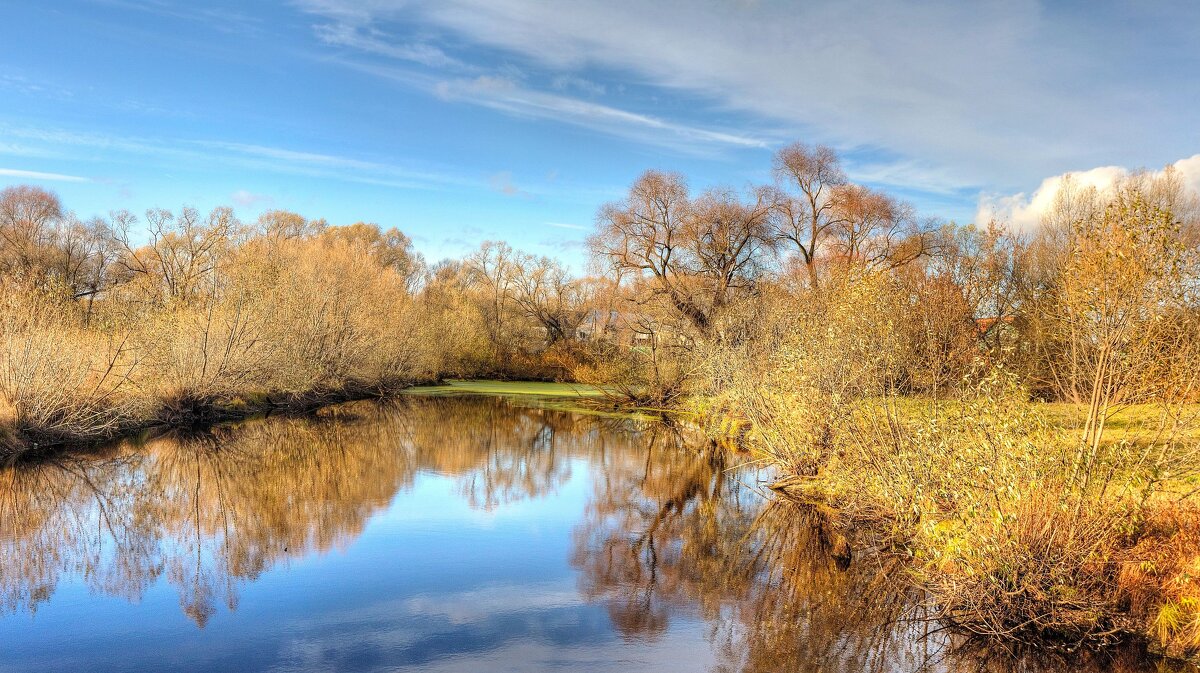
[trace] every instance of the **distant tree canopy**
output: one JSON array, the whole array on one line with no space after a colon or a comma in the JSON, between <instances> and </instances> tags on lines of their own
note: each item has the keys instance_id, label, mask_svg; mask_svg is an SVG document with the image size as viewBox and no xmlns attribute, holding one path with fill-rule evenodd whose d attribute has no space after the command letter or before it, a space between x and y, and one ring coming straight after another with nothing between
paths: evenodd
<instances>
[{"instance_id":1,"label":"distant tree canopy","mask_svg":"<svg viewBox=\"0 0 1200 673\"><path fill-rule=\"evenodd\" d=\"M623 198L600 207L587 247L595 277L573 276L559 261L491 240L463 258L428 265L401 230L364 222L337 225L284 210L267 210L253 223L241 223L230 208L149 210L142 218L123 210L84 221L64 209L56 195L40 187L18 186L0 190L0 273L75 300L85 300L89 317L98 298L150 306L205 305L231 292L295 281L292 259L369 259L360 269L384 275L438 321L455 325L441 336L454 371L622 379L644 387L653 379L679 392L713 350L748 343L768 344L789 327L772 321L779 316L820 316L858 278L872 277L870 286L888 294L890 328L903 335L905 371L894 382L908 390L941 391L954 386L979 359L1004 360L1021 371L1036 395L1082 400L1097 383L1085 381L1094 343L1125 343L1196 315L1194 261L1200 237L1200 205L1175 172L1134 174L1106 193L1067 182L1036 233L1019 234L994 221L963 226L918 216L912 206L878 189L851 181L833 148L794 143L774 154L771 183L737 189L714 186L695 194L681 174L649 170L636 178Z\"/></svg>"}]
</instances>

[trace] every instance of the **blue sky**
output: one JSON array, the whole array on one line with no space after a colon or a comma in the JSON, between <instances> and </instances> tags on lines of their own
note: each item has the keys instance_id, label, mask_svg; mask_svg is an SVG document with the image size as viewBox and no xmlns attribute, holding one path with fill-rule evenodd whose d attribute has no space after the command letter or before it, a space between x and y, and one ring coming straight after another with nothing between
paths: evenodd
<instances>
[{"instance_id":1,"label":"blue sky","mask_svg":"<svg viewBox=\"0 0 1200 673\"><path fill-rule=\"evenodd\" d=\"M164 0L0 1L0 184L37 183L58 190L68 207L85 216L125 208L233 205L245 220L268 208L285 208L341 224L363 219L402 228L431 259L461 254L492 237L581 265L580 245L599 205L618 196L647 167L684 171L695 188L767 181L772 151L792 139L831 144L843 152L851 177L907 197L923 214L970 222L982 202L1032 193L1049 176L1106 166L1159 167L1200 153L1200 2L858 2L575 0L311 0L207 3Z\"/></svg>"}]
</instances>

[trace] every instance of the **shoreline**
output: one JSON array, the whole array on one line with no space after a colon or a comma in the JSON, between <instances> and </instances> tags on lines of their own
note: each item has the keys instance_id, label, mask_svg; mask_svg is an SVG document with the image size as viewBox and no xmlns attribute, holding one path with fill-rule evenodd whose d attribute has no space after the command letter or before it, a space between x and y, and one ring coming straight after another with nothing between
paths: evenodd
<instances>
[{"instance_id":1,"label":"shoreline","mask_svg":"<svg viewBox=\"0 0 1200 673\"><path fill-rule=\"evenodd\" d=\"M101 433L60 433L16 428L8 425L0 426L0 460L6 465L62 452L83 452L105 444L130 438L151 430L199 429L274 413L309 414L326 407L346 402L373 399L385 399L417 386L438 384L438 380L397 379L371 383L351 381L336 387L316 389L300 393L263 392L233 396L159 401L158 408L149 418L117 424L113 431Z\"/></svg>"},{"instance_id":2,"label":"shoreline","mask_svg":"<svg viewBox=\"0 0 1200 673\"><path fill-rule=\"evenodd\" d=\"M295 394L265 393L161 406L161 413L151 421L126 426L106 437L40 442L28 435L21 438L29 444L22 448L0 452L0 458L6 466L50 456L60 452L83 452L146 432L179 429L198 429L275 413L310 414L332 405L361 400L384 399L407 394L522 398L540 400L586 400L602 398L603 394L593 387L579 384L483 379L444 379L416 380L398 379L380 383L349 382L341 386ZM822 491L820 476L805 477L788 472L784 466L776 462L782 473L767 487L776 497L819 509L826 518L832 543L831 556L840 564L851 564L865 548L882 552L881 548L856 546L857 534L882 535L886 522L859 521ZM1100 653L1120 646L1144 647L1148 654L1165 660L1200 665L1198 654L1175 652L1157 642L1148 629L1138 628L1132 615L1107 615L1115 626L1104 639L1078 638L1066 633L1046 633L1033 629L1014 636L1015 640L1029 645L1069 651L1079 645ZM714 446L725 451L755 454L747 421L733 413L702 414L687 408L686 403L666 412L683 420ZM906 557L909 570L918 568L911 551L893 546L891 552ZM943 615L946 625L969 635L971 627ZM622 407L620 415L644 414L639 407ZM918 588L928 591L928 585L915 578ZM563 409L588 414L587 408ZM995 638L987 635L978 636L987 641ZM531 384L533 389L520 389Z\"/></svg>"}]
</instances>

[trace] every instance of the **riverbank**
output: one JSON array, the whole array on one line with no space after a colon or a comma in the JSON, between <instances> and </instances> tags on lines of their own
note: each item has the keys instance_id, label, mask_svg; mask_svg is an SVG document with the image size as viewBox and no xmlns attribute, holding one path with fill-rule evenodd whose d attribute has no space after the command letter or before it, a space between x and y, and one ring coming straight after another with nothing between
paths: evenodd
<instances>
[{"instance_id":1,"label":"riverbank","mask_svg":"<svg viewBox=\"0 0 1200 673\"><path fill-rule=\"evenodd\" d=\"M1158 461L1159 469L1143 469L1159 455L1191 456L1200 440L1193 430L1165 436L1160 426L1171 418L1192 415L1198 410L1131 407L1109 418L1112 429L1097 447L1098 467L1091 480L1080 478L1076 460L1087 411L1071 405L1037 403L994 386L954 401L883 397L848 402L835 411L804 405L739 405L737 399L694 399L689 406L710 438L736 445L776 465L783 475L772 487L786 498L819 505L834 513L852 543L855 531L866 532L905 559L908 577L929 599L937 619L988 639L1103 647L1122 640L1141 640L1165 656L1196 662L1200 649L1200 515L1195 478L1174 478L1172 461Z\"/></svg>"},{"instance_id":2,"label":"riverbank","mask_svg":"<svg viewBox=\"0 0 1200 673\"><path fill-rule=\"evenodd\" d=\"M299 392L275 391L223 396L183 396L159 400L154 411L148 414L117 417L99 427L73 431L54 427L24 426L14 423L0 424L0 461L10 461L63 450L83 449L156 429L196 429L273 413L306 414L331 405L358 400L387 398L415 386L435 384L436 379L394 379L376 381L348 381L338 386L326 387Z\"/></svg>"},{"instance_id":3,"label":"riverbank","mask_svg":"<svg viewBox=\"0 0 1200 673\"><path fill-rule=\"evenodd\" d=\"M0 423L0 460L32 456L40 453L83 448L135 435L152 429L197 428L273 413L303 414L331 405L364 399L384 399L400 395L453 397L458 396L489 396L517 398L539 407L590 414L649 417L634 410L614 411L603 388L582 384L535 381L479 380L395 377L376 381L348 381L339 386L314 389L302 392L266 391L256 393L209 396L180 396L156 400L154 410L144 415L128 415L102 427L67 430L51 427Z\"/></svg>"},{"instance_id":4,"label":"riverbank","mask_svg":"<svg viewBox=\"0 0 1200 673\"><path fill-rule=\"evenodd\" d=\"M421 662L477 670L591 670L601 659L641 670L735 670L749 673L806 670L852 673L873 670L1013 673L1194 673L1187 667L1158 664L1133 647L1096 654L980 647L923 619L899 558L861 554L847 567L829 558L832 531L815 509L761 496L749 488L767 476L755 460L697 446L654 424L562 412L539 405L551 396L505 395L401 394L385 401L333 405L308 416L278 414L198 432L159 432L88 454L62 455L1 470L0 629L9 644L4 664L17 670L188 666L200 672L251 659L257 667L304 668L290 644L300 637L323 648L315 668L361 659L363 643L384 643L372 656L380 668ZM77 624L93 625L81 638Z\"/></svg>"},{"instance_id":5,"label":"riverbank","mask_svg":"<svg viewBox=\"0 0 1200 673\"><path fill-rule=\"evenodd\" d=\"M1200 518L1186 481L1164 481L1151 489L1111 474L1107 480L1115 494L1081 500L1050 494L1067 479L1063 460L1087 411L1076 405L1033 402L989 388L987 394L956 400L881 398L858 402L843 421L828 429L825 440L840 446L807 473L814 460L782 408L768 417L738 411L729 399L692 397L673 411L678 418L727 450L751 452L757 459L774 464L782 476L769 486L780 497L821 511L829 555L842 565L880 553L897 560L915 593L929 598L928 614L962 633L1037 647L1106 649L1121 643L1139 643L1161 656L1196 663L1194 568L1200 548ZM546 400L608 400L598 388L568 384L460 381L428 390L442 395L491 394ZM1147 450L1155 446L1145 431L1160 411L1141 404L1109 419L1108 450ZM1200 436L1192 431L1179 438L1194 443Z\"/></svg>"}]
</instances>

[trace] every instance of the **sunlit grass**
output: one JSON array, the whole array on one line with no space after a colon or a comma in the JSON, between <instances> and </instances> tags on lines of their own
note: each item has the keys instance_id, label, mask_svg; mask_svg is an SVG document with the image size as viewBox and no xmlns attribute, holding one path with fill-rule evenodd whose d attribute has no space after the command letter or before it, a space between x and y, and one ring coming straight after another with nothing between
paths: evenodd
<instances>
[{"instance_id":1,"label":"sunlit grass","mask_svg":"<svg viewBox=\"0 0 1200 673\"><path fill-rule=\"evenodd\" d=\"M538 397L577 398L599 398L604 396L604 391L599 387L581 384L523 381L457 380L450 380L441 385L421 386L408 389L405 394L460 395L533 396Z\"/></svg>"},{"instance_id":2,"label":"sunlit grass","mask_svg":"<svg viewBox=\"0 0 1200 673\"><path fill-rule=\"evenodd\" d=\"M1113 413L1105 423L1104 443L1115 443L1126 441L1136 444L1152 441L1160 424L1164 422L1164 407L1152 404L1140 404L1125 407ZM1044 418L1049 426L1063 430L1072 430L1083 426L1087 415L1087 405L1064 402L1033 402L1033 409ZM952 413L958 412L962 404L960 400L943 400L924 397L915 396L897 398L890 401L900 413L910 417ZM1176 439L1200 441L1200 424L1184 423ZM1192 404L1179 409L1165 410L1185 418L1200 418L1200 404Z\"/></svg>"},{"instance_id":3,"label":"sunlit grass","mask_svg":"<svg viewBox=\"0 0 1200 673\"><path fill-rule=\"evenodd\" d=\"M582 384L523 381L465 380L449 380L443 384L413 387L403 391L405 395L456 396L478 395L510 398L520 405L598 416L617 418L649 420L662 417L657 410L631 408L611 404L603 387Z\"/></svg>"}]
</instances>

